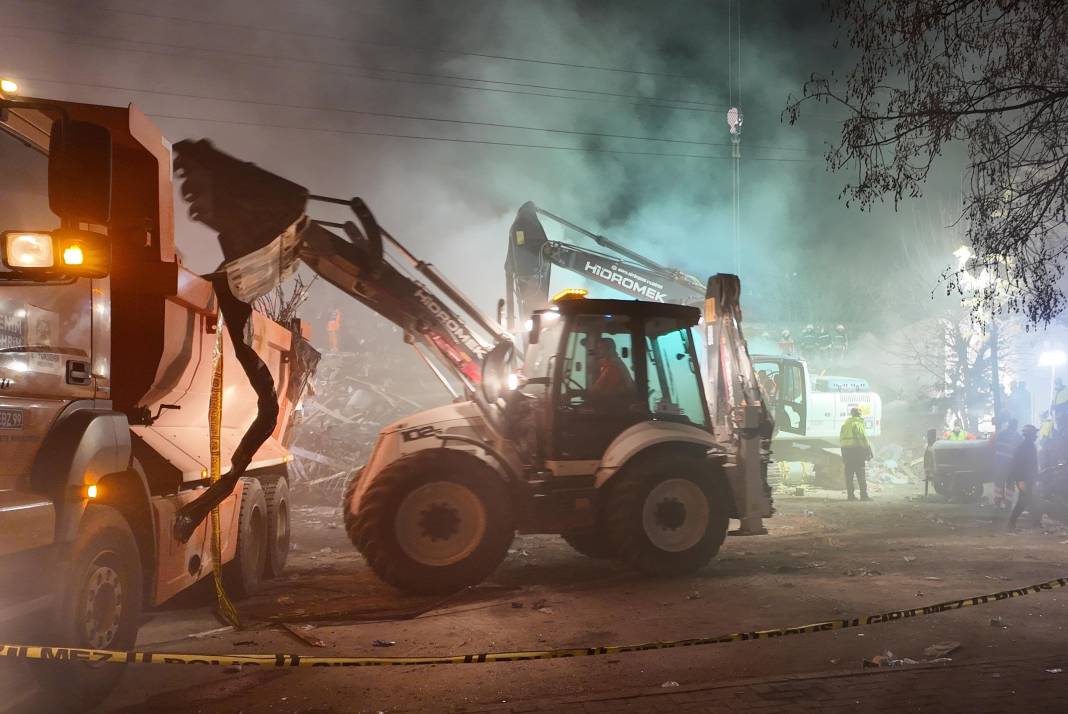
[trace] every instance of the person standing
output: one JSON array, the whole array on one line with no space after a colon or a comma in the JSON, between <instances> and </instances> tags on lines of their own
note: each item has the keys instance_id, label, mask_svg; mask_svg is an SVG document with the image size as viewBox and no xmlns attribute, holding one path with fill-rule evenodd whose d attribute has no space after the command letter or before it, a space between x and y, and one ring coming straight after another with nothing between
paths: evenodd
<instances>
[{"instance_id":1,"label":"person standing","mask_svg":"<svg viewBox=\"0 0 1068 714\"><path fill-rule=\"evenodd\" d=\"M1011 474L1012 460L1021 440L1017 419L1009 418L1000 425L993 437L995 478L994 483L994 505L998 508L1007 508L1011 498L1010 492L1015 485Z\"/></svg>"},{"instance_id":2,"label":"person standing","mask_svg":"<svg viewBox=\"0 0 1068 714\"><path fill-rule=\"evenodd\" d=\"M1016 503L1010 515L1009 524L1010 530L1015 530L1018 517L1026 510L1034 515L1034 489L1038 473L1037 451L1035 445L1037 430L1033 425L1028 424L1023 427L1020 441L1013 453L1009 468L1009 476L1015 484L1018 492Z\"/></svg>"},{"instance_id":3,"label":"person standing","mask_svg":"<svg viewBox=\"0 0 1068 714\"><path fill-rule=\"evenodd\" d=\"M862 502L870 500L867 490L865 467L865 462L872 457L872 452L866 436L865 425L859 408L853 407L850 411L850 415L843 424L840 430L840 448L843 461L848 501L856 500L854 489L854 475L859 485Z\"/></svg>"}]
</instances>

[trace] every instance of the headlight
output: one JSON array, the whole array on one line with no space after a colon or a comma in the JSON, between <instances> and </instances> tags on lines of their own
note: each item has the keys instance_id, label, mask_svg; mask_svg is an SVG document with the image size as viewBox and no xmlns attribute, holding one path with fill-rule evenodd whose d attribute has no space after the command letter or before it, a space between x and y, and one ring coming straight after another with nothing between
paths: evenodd
<instances>
[{"instance_id":1,"label":"headlight","mask_svg":"<svg viewBox=\"0 0 1068 714\"><path fill-rule=\"evenodd\" d=\"M8 232L3 235L4 241L4 262L10 269L45 269L54 266L53 241L50 233Z\"/></svg>"},{"instance_id":2,"label":"headlight","mask_svg":"<svg viewBox=\"0 0 1068 714\"><path fill-rule=\"evenodd\" d=\"M108 275L110 268L110 239L105 235L82 230L58 229L52 232L22 231L9 231L2 234L3 264L16 273L22 272L36 279L83 277L98 279Z\"/></svg>"}]
</instances>

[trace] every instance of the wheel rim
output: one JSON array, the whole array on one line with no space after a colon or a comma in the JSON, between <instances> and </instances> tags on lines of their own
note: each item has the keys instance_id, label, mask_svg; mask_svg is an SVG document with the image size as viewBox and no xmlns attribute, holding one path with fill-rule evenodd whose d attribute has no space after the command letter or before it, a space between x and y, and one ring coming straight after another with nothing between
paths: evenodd
<instances>
[{"instance_id":1,"label":"wheel rim","mask_svg":"<svg viewBox=\"0 0 1068 714\"><path fill-rule=\"evenodd\" d=\"M437 567L452 565L470 556L480 546L486 531L486 512L481 500L470 488L451 482L432 482L419 487L406 495L400 505L395 522L395 532L398 543L406 555L420 564Z\"/></svg>"},{"instance_id":2,"label":"wheel rim","mask_svg":"<svg viewBox=\"0 0 1068 714\"><path fill-rule=\"evenodd\" d=\"M681 478L670 478L658 483L648 494L643 505L642 522L645 534L654 547L665 552L681 552L696 546L706 534L710 519L710 508L704 491L695 482Z\"/></svg>"},{"instance_id":3,"label":"wheel rim","mask_svg":"<svg viewBox=\"0 0 1068 714\"><path fill-rule=\"evenodd\" d=\"M90 568L86 584L83 606L83 631L87 643L94 648L106 648L114 641L120 626L124 603L124 590L120 574L106 563L106 555L101 553Z\"/></svg>"}]
</instances>

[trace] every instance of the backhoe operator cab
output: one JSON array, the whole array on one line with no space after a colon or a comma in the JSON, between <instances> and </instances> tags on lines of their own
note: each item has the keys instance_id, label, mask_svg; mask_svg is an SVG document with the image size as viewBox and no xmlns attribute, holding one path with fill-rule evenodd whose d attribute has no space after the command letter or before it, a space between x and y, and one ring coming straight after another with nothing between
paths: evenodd
<instances>
[{"instance_id":1,"label":"backhoe operator cab","mask_svg":"<svg viewBox=\"0 0 1068 714\"><path fill-rule=\"evenodd\" d=\"M410 592L443 592L476 583L492 573L505 556L515 531L560 534L579 551L594 557L617 558L646 573L664 575L690 572L706 564L722 545L730 517L738 517L727 475L727 454L713 436L691 329L701 316L697 308L641 301L566 299L533 315L525 364L517 371L510 358L511 344L501 343L486 358L482 393L487 411L468 401L426 411L384 429L365 469L348 487L345 518L350 537L382 579Z\"/></svg>"}]
</instances>

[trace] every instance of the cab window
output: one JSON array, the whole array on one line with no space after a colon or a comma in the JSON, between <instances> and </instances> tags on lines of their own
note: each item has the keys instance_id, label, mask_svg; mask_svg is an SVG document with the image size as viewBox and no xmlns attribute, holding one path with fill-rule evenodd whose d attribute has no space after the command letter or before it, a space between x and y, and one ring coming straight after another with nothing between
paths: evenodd
<instances>
[{"instance_id":1,"label":"cab window","mask_svg":"<svg viewBox=\"0 0 1068 714\"><path fill-rule=\"evenodd\" d=\"M660 418L685 421L701 427L707 425L707 412L701 388L701 375L689 326L671 318L652 318L647 321L645 330L648 385L648 402L650 412Z\"/></svg>"},{"instance_id":2,"label":"cab window","mask_svg":"<svg viewBox=\"0 0 1068 714\"><path fill-rule=\"evenodd\" d=\"M626 316L596 315L581 315L575 317L564 349L560 393L565 404L576 406L586 404L607 406L633 402L639 397L636 384L633 360L632 328L630 319Z\"/></svg>"}]
</instances>

